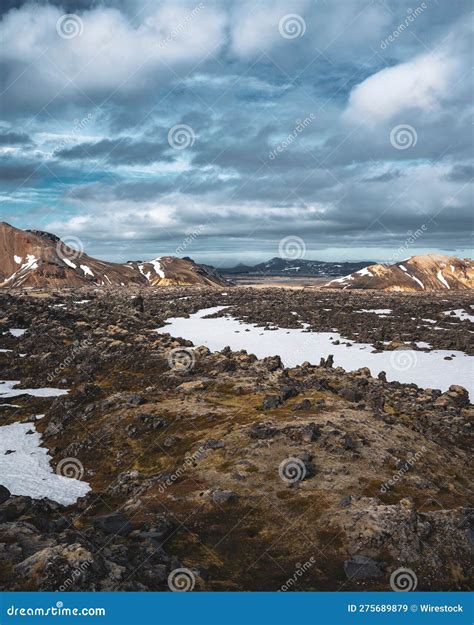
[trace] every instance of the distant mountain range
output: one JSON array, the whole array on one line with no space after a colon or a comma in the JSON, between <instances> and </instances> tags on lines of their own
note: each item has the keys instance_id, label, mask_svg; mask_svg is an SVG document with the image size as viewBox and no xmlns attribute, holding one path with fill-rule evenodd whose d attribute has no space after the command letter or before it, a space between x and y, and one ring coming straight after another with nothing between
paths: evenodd
<instances>
[{"instance_id":1,"label":"distant mountain range","mask_svg":"<svg viewBox=\"0 0 474 625\"><path fill-rule=\"evenodd\" d=\"M331 281L324 287L343 289L375 289L387 291L400 291L404 292L417 291L431 291L464 290L474 288L474 262L470 259L459 259L455 257L432 253L427 255L414 256L391 265L377 264L370 265L349 275Z\"/></svg>"},{"instance_id":2,"label":"distant mountain range","mask_svg":"<svg viewBox=\"0 0 474 625\"><path fill-rule=\"evenodd\" d=\"M191 259L182 259L170 256L163 256L147 261L132 261L122 264L107 262L93 258L82 252L68 246L55 235L50 233L36 230L21 230L3 222L0 225L0 287L6 288L31 287L42 287L123 286L133 285L142 286L196 285L217 287L226 286L227 282L215 271L211 268L194 263Z\"/></svg>"},{"instance_id":3,"label":"distant mountain range","mask_svg":"<svg viewBox=\"0 0 474 625\"><path fill-rule=\"evenodd\" d=\"M213 267L196 263L189 257L181 258L162 256L146 261L131 261L121 264L99 260L70 247L53 234L36 230L21 230L3 222L0 226L0 287L7 288L106 286L151 286L196 285L216 287L226 287L231 284ZM469 259L463 259L437 254L429 254L410 258L392 265L374 264L367 262L328 262L313 260L290 260L276 257L266 262L252 266L241 264L222 271L229 279L247 276L273 276L334 278L325 284L323 288L348 289L373 289L389 291L425 291L462 290L474 288L474 262Z\"/></svg>"},{"instance_id":4,"label":"distant mountain range","mask_svg":"<svg viewBox=\"0 0 474 625\"><path fill-rule=\"evenodd\" d=\"M278 257L275 257L268 261L251 266L243 264L239 264L231 268L223 268L220 270L222 274L230 277L235 276L261 276L316 277L337 277L355 272L367 266L372 261L350 262L343 262L339 263L314 260L290 260Z\"/></svg>"}]
</instances>

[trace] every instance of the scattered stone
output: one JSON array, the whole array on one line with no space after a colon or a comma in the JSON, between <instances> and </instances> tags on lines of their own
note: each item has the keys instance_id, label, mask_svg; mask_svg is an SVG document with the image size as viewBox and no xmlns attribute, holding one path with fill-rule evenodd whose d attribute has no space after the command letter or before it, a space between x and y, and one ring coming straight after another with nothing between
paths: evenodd
<instances>
[{"instance_id":1,"label":"scattered stone","mask_svg":"<svg viewBox=\"0 0 474 625\"><path fill-rule=\"evenodd\" d=\"M131 524L120 511L98 517L95 519L95 526L107 534L115 534L125 536L131 532L133 528Z\"/></svg>"},{"instance_id":2,"label":"scattered stone","mask_svg":"<svg viewBox=\"0 0 474 625\"><path fill-rule=\"evenodd\" d=\"M227 490L216 489L212 494L212 498L215 504L222 504L235 501L238 498L235 492Z\"/></svg>"},{"instance_id":3,"label":"scattered stone","mask_svg":"<svg viewBox=\"0 0 474 625\"><path fill-rule=\"evenodd\" d=\"M274 409L279 407L282 403L281 399L279 396L273 395L271 396L266 396L263 401L263 409L266 410Z\"/></svg>"},{"instance_id":4,"label":"scattered stone","mask_svg":"<svg viewBox=\"0 0 474 625\"><path fill-rule=\"evenodd\" d=\"M344 571L348 579L361 580L380 577L384 574L379 563L369 557L361 555L354 555L351 559L344 562Z\"/></svg>"},{"instance_id":5,"label":"scattered stone","mask_svg":"<svg viewBox=\"0 0 474 625\"><path fill-rule=\"evenodd\" d=\"M312 405L310 400L309 399L305 399L300 402L296 404L293 410L295 411L308 410L310 409Z\"/></svg>"},{"instance_id":6,"label":"scattered stone","mask_svg":"<svg viewBox=\"0 0 474 625\"><path fill-rule=\"evenodd\" d=\"M9 490L5 487L1 485L0 486L0 505L2 504L10 498L11 494Z\"/></svg>"}]
</instances>

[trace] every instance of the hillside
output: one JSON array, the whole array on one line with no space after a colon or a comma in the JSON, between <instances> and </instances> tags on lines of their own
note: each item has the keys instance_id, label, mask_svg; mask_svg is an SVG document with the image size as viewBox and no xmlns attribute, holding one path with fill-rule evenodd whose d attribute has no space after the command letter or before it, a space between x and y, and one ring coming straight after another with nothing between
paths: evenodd
<instances>
[{"instance_id":1,"label":"hillside","mask_svg":"<svg viewBox=\"0 0 474 625\"><path fill-rule=\"evenodd\" d=\"M453 257L434 253L412 257L391 265L379 264L370 265L356 272L331 281L324 287L344 289L375 289L387 291L430 291L463 290L474 288L474 264L472 260Z\"/></svg>"},{"instance_id":2,"label":"hillside","mask_svg":"<svg viewBox=\"0 0 474 625\"><path fill-rule=\"evenodd\" d=\"M136 285L149 286L189 285L220 286L228 284L216 272L212 272L188 259L182 259L166 256L143 262L135 261L124 264L113 263L96 259L82 252L69 247L53 234L36 230L23 230L15 228L6 223L0 223L0 287L9 288L77 287L94 285L99 287Z\"/></svg>"}]
</instances>

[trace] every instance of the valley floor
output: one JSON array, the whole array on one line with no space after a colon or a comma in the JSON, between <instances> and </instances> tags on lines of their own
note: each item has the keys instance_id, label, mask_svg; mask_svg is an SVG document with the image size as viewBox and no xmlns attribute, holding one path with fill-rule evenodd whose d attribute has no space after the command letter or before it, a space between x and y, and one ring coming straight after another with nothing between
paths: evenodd
<instances>
[{"instance_id":1,"label":"valley floor","mask_svg":"<svg viewBox=\"0 0 474 625\"><path fill-rule=\"evenodd\" d=\"M468 589L472 583L473 499L472 441L473 411L467 391L455 380L440 380L439 389L415 384L410 375L436 351L443 352L435 368L469 373L474 346L472 297L467 293L417 294L245 288L207 289L169 287L139 291L135 289L0 293L0 451L0 588L12 590L171 590L178 581L198 590L390 590L390 575L401 567L410 569L419 590ZM393 371L368 369L362 359L345 372L337 357L364 343L368 355L393 365ZM293 359L284 337L298 335L305 347L317 333L330 333L324 351ZM215 316L204 320L205 341L184 331L203 308ZM271 345L261 353L260 335ZM229 320L229 342L224 345Z\"/></svg>"}]
</instances>

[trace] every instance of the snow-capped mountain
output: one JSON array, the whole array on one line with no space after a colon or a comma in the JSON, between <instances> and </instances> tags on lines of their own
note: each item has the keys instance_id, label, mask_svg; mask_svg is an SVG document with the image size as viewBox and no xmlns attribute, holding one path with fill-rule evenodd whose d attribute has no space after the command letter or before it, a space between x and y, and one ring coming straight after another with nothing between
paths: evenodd
<instances>
[{"instance_id":1,"label":"snow-capped mountain","mask_svg":"<svg viewBox=\"0 0 474 625\"><path fill-rule=\"evenodd\" d=\"M317 276L326 277L339 276L356 271L366 266L368 261L362 262L329 262L314 260L298 259L292 260L279 257L274 257L268 261L252 266L241 264L231 268L222 269L222 273L229 275L278 276L295 276L300 277Z\"/></svg>"},{"instance_id":2,"label":"snow-capped mountain","mask_svg":"<svg viewBox=\"0 0 474 625\"><path fill-rule=\"evenodd\" d=\"M330 281L324 287L344 289L379 289L387 291L401 291L405 292L418 291L464 290L474 288L474 262L470 259L464 259L432 253L418 256L414 256L391 265L379 264L370 265L360 270L341 278Z\"/></svg>"},{"instance_id":3,"label":"snow-capped mountain","mask_svg":"<svg viewBox=\"0 0 474 625\"><path fill-rule=\"evenodd\" d=\"M195 263L190 259L182 259L166 256L149 261L120 264L98 260L68 246L53 234L35 230L23 230L15 228L6 223L0 223L0 287L8 288L29 287L71 287L93 285L102 287L136 285L148 286L187 285L197 284L211 286L220 286L227 284L219 275Z\"/></svg>"}]
</instances>

